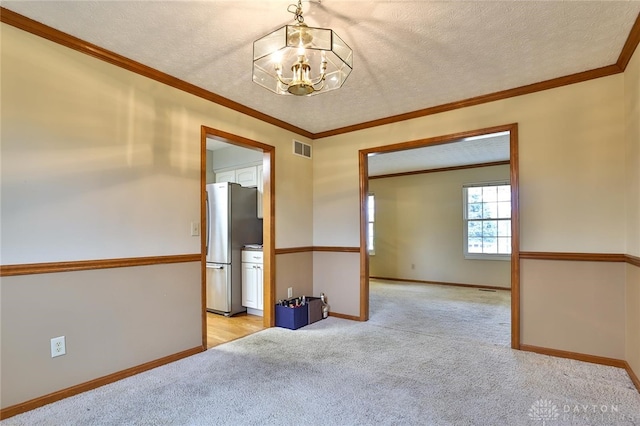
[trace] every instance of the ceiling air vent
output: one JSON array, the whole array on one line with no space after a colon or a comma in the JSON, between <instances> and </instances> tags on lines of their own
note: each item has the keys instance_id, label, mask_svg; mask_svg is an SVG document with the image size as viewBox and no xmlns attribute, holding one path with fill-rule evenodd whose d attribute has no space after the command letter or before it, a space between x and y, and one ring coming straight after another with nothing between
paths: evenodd
<instances>
[{"instance_id":1,"label":"ceiling air vent","mask_svg":"<svg viewBox=\"0 0 640 426\"><path fill-rule=\"evenodd\" d=\"M307 158L311 158L311 146L302 142L295 140L293 140L293 153L296 155L302 156Z\"/></svg>"}]
</instances>

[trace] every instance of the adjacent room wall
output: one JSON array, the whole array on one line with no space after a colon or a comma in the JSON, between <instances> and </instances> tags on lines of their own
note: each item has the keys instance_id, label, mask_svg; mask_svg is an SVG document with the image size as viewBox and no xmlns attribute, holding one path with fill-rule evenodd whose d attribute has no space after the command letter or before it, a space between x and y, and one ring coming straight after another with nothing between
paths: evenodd
<instances>
[{"instance_id":1,"label":"adjacent room wall","mask_svg":"<svg viewBox=\"0 0 640 426\"><path fill-rule=\"evenodd\" d=\"M234 145L229 145L229 146L211 151L212 155L212 161L210 165L213 171L228 169L240 168L258 163L262 164L262 152Z\"/></svg>"},{"instance_id":2,"label":"adjacent room wall","mask_svg":"<svg viewBox=\"0 0 640 426\"><path fill-rule=\"evenodd\" d=\"M627 227L626 253L638 259L640 258L640 49L637 49L627 68L624 81L626 130L625 134L626 146L626 163ZM638 378L640 376L640 265L627 264L626 289L626 358Z\"/></svg>"},{"instance_id":3,"label":"adjacent room wall","mask_svg":"<svg viewBox=\"0 0 640 426\"><path fill-rule=\"evenodd\" d=\"M375 194L376 211L375 224L375 255L370 256L370 276L400 279L502 287L510 288L510 261L464 259L464 233L462 188L463 184L497 181L509 181L509 165L497 166L420 174L369 180L369 192Z\"/></svg>"},{"instance_id":4,"label":"adjacent room wall","mask_svg":"<svg viewBox=\"0 0 640 426\"><path fill-rule=\"evenodd\" d=\"M358 151L362 149L514 123L518 124L520 187L520 225L521 251L541 252L625 253L627 215L624 207L626 193L625 156L624 75L619 74L554 89L488 103L318 140L314 146L314 245L359 247L359 209ZM522 319L522 343L535 346L551 344L553 348L606 356L611 354L609 345L614 344L616 355L621 356L619 348L624 346L624 336L602 339L597 336L588 344L575 337L582 325L559 322L566 308L566 300L548 293L548 287L537 285L547 273L532 265L524 265L521 275L522 299L520 309L528 315ZM579 288L579 274L562 275L577 281L563 282L551 275L549 285L579 291L580 297L596 300L595 305L572 306L576 313L606 324L609 329L625 329L624 321L621 317L610 323L611 301L616 301L618 311L624 311L624 288L621 274ZM314 263L314 287L332 286L350 299L341 301L352 312L359 312L360 299L358 279L347 266L344 273L316 269ZM539 321L546 317L557 319L556 326L544 340L539 339L541 328ZM596 264L599 274L611 268L607 261ZM533 303L544 295L548 298L544 307ZM346 253L342 263L358 262L357 255L349 259ZM577 271L582 267L581 262L571 262L570 269ZM560 263L551 263L549 267L567 268ZM597 302L604 293L610 300Z\"/></svg>"},{"instance_id":5,"label":"adjacent room wall","mask_svg":"<svg viewBox=\"0 0 640 426\"><path fill-rule=\"evenodd\" d=\"M200 126L204 125L275 146L276 247L311 246L312 238L311 172L308 160L302 161L291 153L291 139L308 140L292 133L6 25L1 24L2 110L1 248L3 265L200 254L200 238L190 236L190 222L200 220ZM1 283L1 387L3 408L108 374L201 346L200 262L178 264L4 277ZM67 336L67 355L52 359L49 355L49 338ZM74 374L61 374L71 362ZM288 259L277 260L278 266L285 269ZM312 270L308 270L304 278L311 282ZM35 307L47 307L38 313Z\"/></svg>"}]
</instances>

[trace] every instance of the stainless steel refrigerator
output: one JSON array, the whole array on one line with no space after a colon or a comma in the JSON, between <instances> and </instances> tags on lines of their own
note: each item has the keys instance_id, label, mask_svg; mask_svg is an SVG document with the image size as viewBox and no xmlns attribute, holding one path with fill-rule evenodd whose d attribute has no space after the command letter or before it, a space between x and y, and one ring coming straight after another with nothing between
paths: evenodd
<instances>
[{"instance_id":1,"label":"stainless steel refrigerator","mask_svg":"<svg viewBox=\"0 0 640 426\"><path fill-rule=\"evenodd\" d=\"M207 236L206 243L206 307L209 311L229 316L247 310L242 305L242 278L241 252L244 245L249 244L262 244L262 220L257 218L257 188L249 188L233 183L224 182L206 185Z\"/></svg>"}]
</instances>

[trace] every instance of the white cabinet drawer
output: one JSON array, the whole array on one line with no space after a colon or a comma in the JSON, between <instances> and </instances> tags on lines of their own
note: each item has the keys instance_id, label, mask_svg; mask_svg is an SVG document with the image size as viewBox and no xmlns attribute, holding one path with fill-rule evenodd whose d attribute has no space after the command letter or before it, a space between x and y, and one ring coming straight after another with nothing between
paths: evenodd
<instances>
[{"instance_id":1,"label":"white cabinet drawer","mask_svg":"<svg viewBox=\"0 0 640 426\"><path fill-rule=\"evenodd\" d=\"M263 263L263 252L259 251L255 251L243 250L242 253L242 262L259 263Z\"/></svg>"}]
</instances>

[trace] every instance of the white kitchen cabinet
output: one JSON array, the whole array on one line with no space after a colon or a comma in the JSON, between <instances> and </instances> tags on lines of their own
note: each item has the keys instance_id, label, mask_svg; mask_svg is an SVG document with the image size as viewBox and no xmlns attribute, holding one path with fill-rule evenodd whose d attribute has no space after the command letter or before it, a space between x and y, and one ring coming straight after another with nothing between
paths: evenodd
<instances>
[{"instance_id":1,"label":"white kitchen cabinet","mask_svg":"<svg viewBox=\"0 0 640 426\"><path fill-rule=\"evenodd\" d=\"M230 170L221 171L215 173L215 182L232 182L237 183L245 187L257 187L257 218L263 218L263 165L255 165L253 166L246 167Z\"/></svg>"},{"instance_id":2,"label":"white kitchen cabinet","mask_svg":"<svg viewBox=\"0 0 640 426\"><path fill-rule=\"evenodd\" d=\"M216 172L215 175L215 179L216 183L225 182L236 182L236 170L230 170L228 171L220 172Z\"/></svg>"},{"instance_id":3,"label":"white kitchen cabinet","mask_svg":"<svg viewBox=\"0 0 640 426\"><path fill-rule=\"evenodd\" d=\"M257 187L257 166L252 166L250 167L241 168L235 170L235 182L245 187Z\"/></svg>"},{"instance_id":4,"label":"white kitchen cabinet","mask_svg":"<svg viewBox=\"0 0 640 426\"><path fill-rule=\"evenodd\" d=\"M257 183L257 218L263 218L263 167L264 166L260 165L256 167Z\"/></svg>"},{"instance_id":5,"label":"white kitchen cabinet","mask_svg":"<svg viewBox=\"0 0 640 426\"><path fill-rule=\"evenodd\" d=\"M244 250L242 253L242 305L248 308L247 312L251 314L262 316L263 308L263 253L259 251L250 251Z\"/></svg>"}]
</instances>

